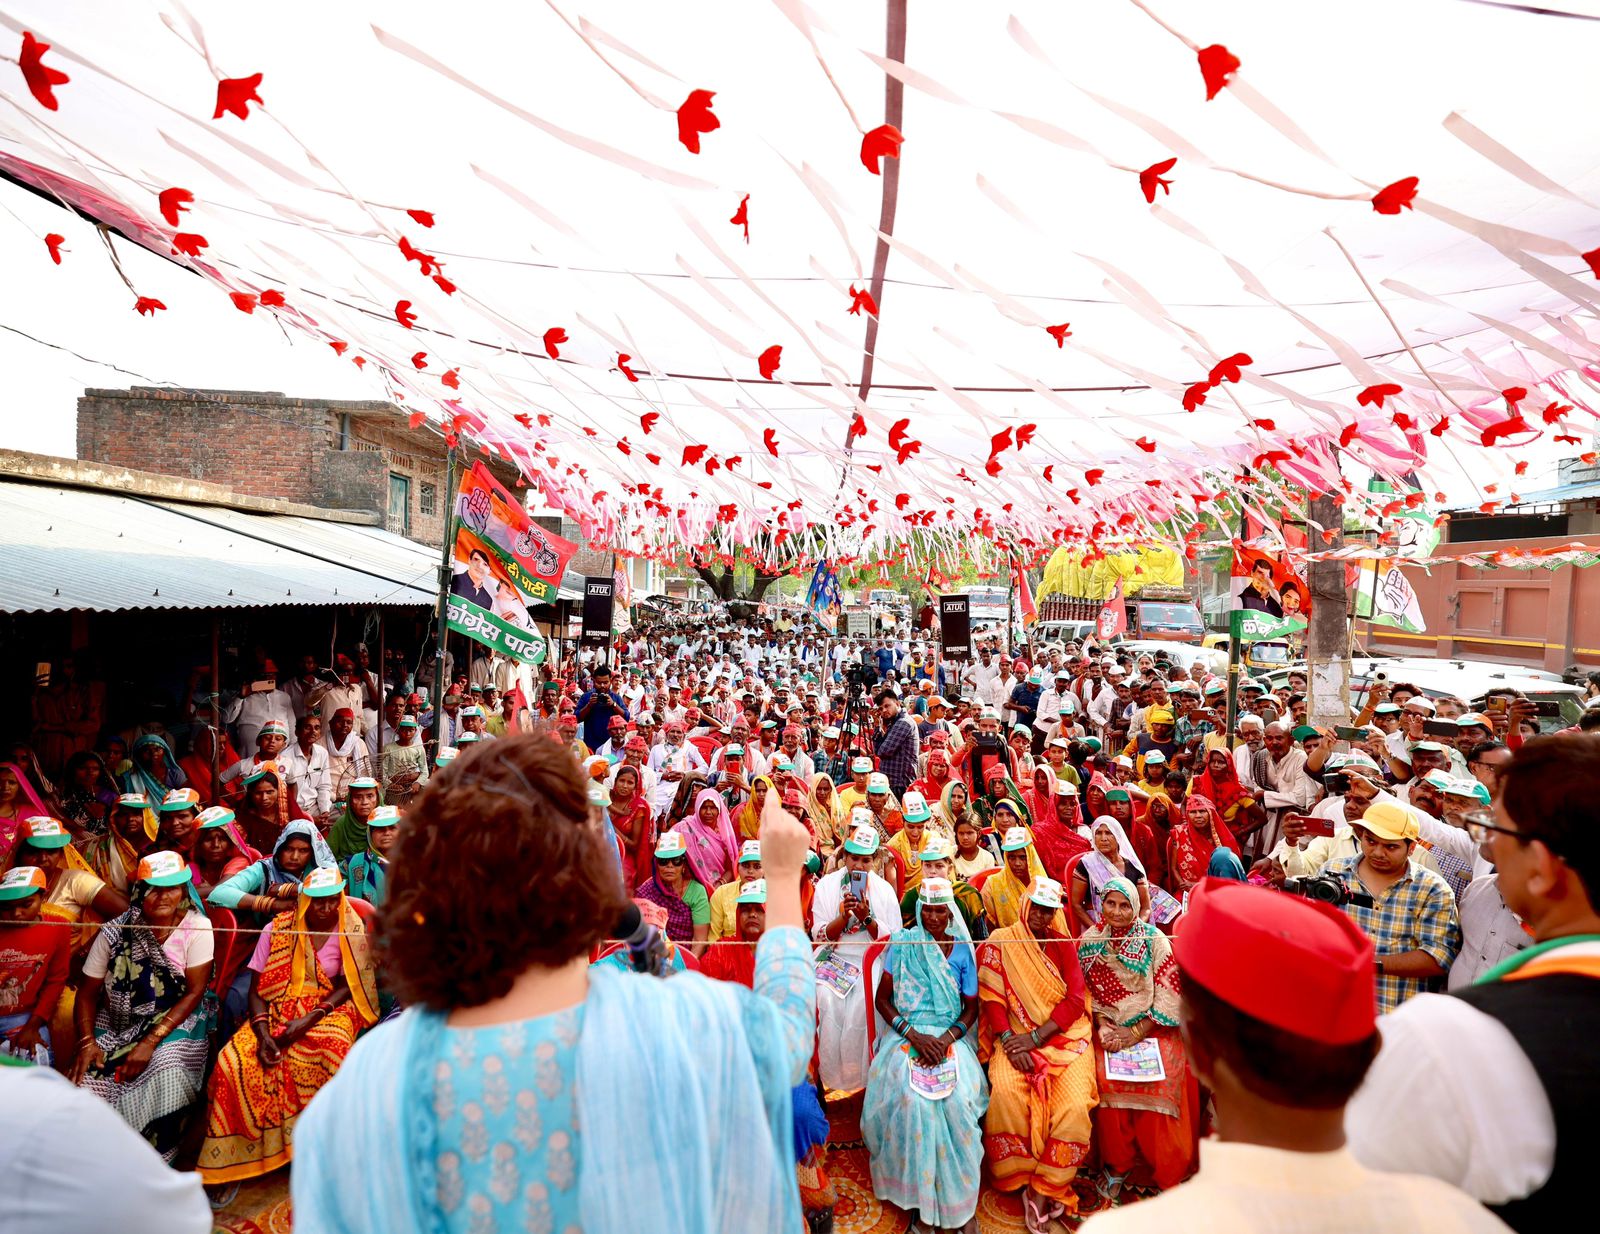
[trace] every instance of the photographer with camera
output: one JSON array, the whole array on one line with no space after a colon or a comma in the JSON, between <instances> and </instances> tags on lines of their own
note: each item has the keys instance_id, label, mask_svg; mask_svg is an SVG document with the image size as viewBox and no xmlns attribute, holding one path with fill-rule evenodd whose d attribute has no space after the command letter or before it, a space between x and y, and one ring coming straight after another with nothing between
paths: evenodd
<instances>
[{"instance_id":1,"label":"photographer with camera","mask_svg":"<svg viewBox=\"0 0 1600 1234\"><path fill-rule=\"evenodd\" d=\"M1460 946L1460 927L1454 896L1444 878L1411 859L1419 836L1418 813L1400 802L1388 801L1370 804L1352 828L1361 853L1331 860L1318 873L1335 877L1354 895L1339 906L1375 942L1378 1008L1385 1013L1442 980ZM1370 906L1354 897L1371 897Z\"/></svg>"},{"instance_id":2,"label":"photographer with camera","mask_svg":"<svg viewBox=\"0 0 1600 1234\"><path fill-rule=\"evenodd\" d=\"M899 697L892 689L884 689L876 695L882 729L876 740L875 748L879 769L888 779L890 788L897 799L903 796L918 774L917 762L920 740L916 724L902 710Z\"/></svg>"}]
</instances>

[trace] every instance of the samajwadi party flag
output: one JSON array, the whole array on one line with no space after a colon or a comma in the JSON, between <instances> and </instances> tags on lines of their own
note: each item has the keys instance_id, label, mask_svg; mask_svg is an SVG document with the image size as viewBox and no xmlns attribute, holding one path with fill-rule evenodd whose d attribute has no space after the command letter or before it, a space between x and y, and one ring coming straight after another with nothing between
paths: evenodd
<instances>
[{"instance_id":1,"label":"samajwadi party flag","mask_svg":"<svg viewBox=\"0 0 1600 1234\"><path fill-rule=\"evenodd\" d=\"M1425 623L1419 598L1397 562L1368 559L1361 562L1357 583L1355 614L1358 618L1416 633L1425 632Z\"/></svg>"},{"instance_id":2,"label":"samajwadi party flag","mask_svg":"<svg viewBox=\"0 0 1600 1234\"><path fill-rule=\"evenodd\" d=\"M577 546L534 525L519 501L494 479L480 461L465 475L457 498L453 531L450 592L447 601L447 626L520 663L540 664L547 654L545 638L535 630L528 607L552 602L558 594L559 579Z\"/></svg>"},{"instance_id":3,"label":"samajwadi party flag","mask_svg":"<svg viewBox=\"0 0 1600 1234\"><path fill-rule=\"evenodd\" d=\"M1095 636L1102 642L1109 642L1118 635L1126 633L1127 629L1126 605L1124 600L1122 580L1120 575L1116 580L1113 590L1097 616Z\"/></svg>"}]
</instances>

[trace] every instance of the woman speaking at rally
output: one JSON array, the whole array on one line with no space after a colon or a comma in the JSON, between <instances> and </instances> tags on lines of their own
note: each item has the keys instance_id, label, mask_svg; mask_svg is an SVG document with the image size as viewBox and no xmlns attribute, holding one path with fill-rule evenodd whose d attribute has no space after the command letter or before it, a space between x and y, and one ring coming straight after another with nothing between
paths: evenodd
<instances>
[{"instance_id":1,"label":"woman speaking at rally","mask_svg":"<svg viewBox=\"0 0 1600 1234\"><path fill-rule=\"evenodd\" d=\"M588 1234L702 1234L709 1230L798 1231L803 1224L796 1180L790 1094L812 1054L816 983L798 895L809 833L769 793L760 836L768 889L768 928L757 947L753 990L687 973L663 980L587 964L591 946L613 934L628 902L600 833L591 826L585 785L575 762L559 744L529 735L499 739L464 753L431 781L403 818L378 930L390 983L408 1010L363 1038L299 1121L292 1186L296 1226L361 1234L405 1230L454 1234L475 1228L581 1230ZM526 871L541 872L537 895L529 896Z\"/></svg>"}]
</instances>

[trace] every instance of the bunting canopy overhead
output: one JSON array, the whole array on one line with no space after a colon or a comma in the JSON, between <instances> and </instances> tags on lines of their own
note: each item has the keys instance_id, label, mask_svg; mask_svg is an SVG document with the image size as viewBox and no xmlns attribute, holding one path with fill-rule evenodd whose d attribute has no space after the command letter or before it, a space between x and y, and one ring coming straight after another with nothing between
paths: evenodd
<instances>
[{"instance_id":1,"label":"bunting canopy overhead","mask_svg":"<svg viewBox=\"0 0 1600 1234\"><path fill-rule=\"evenodd\" d=\"M0 8L0 173L81 214L38 236L40 296L58 262L115 262L131 241L196 272L179 295L150 296L126 276L127 311L151 331L182 331L214 314L249 313L312 348L331 348L412 413L412 426L505 455L593 541L657 556L726 553L739 543L774 561L952 547L974 535L1027 551L1067 540L1200 537L1195 513L1227 490L1270 515L1285 488L1350 493L1352 469L1433 487L1439 469L1470 477L1487 511L1513 499L1524 450L1588 451L1600 372L1600 174L1593 86L1600 22L1472 0L1358 1L1339 6L1115 0L1089 5L807 4L800 0L488 4L355 4L20 0Z\"/></svg>"}]
</instances>

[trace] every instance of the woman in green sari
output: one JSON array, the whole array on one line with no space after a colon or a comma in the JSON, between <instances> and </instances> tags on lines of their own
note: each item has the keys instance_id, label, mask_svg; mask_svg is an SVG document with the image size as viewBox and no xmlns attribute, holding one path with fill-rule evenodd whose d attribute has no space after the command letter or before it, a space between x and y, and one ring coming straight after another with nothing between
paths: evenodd
<instances>
[{"instance_id":1,"label":"woman in green sari","mask_svg":"<svg viewBox=\"0 0 1600 1234\"><path fill-rule=\"evenodd\" d=\"M382 796L377 780L370 776L361 776L350 781L344 810L328 832L327 839L335 858L342 866L368 848L368 820L376 809L383 804Z\"/></svg>"}]
</instances>

